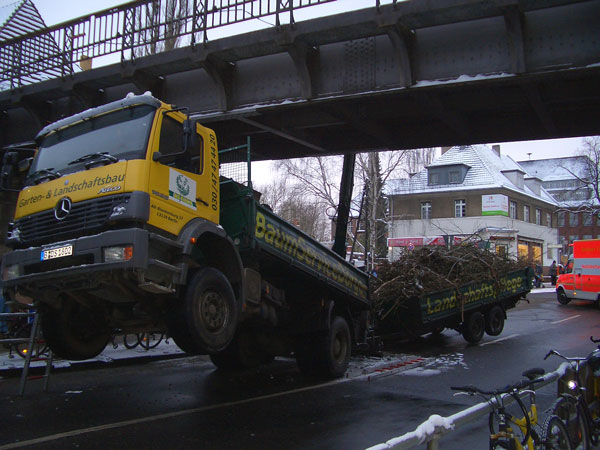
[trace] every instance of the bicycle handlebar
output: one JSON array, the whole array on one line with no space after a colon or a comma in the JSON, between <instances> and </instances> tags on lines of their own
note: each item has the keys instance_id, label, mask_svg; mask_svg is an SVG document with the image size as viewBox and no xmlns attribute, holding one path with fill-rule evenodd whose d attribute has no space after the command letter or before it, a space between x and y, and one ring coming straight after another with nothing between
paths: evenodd
<instances>
[{"instance_id":1,"label":"bicycle handlebar","mask_svg":"<svg viewBox=\"0 0 600 450\"><path fill-rule=\"evenodd\" d=\"M451 390L464 392L470 394L496 395L503 394L513 393L515 391L520 391L526 388L533 387L534 384L545 380L542 378L538 378L533 380L523 380L513 384L505 386L505 387L489 391L481 389L473 385L463 386L451 386Z\"/></svg>"}]
</instances>

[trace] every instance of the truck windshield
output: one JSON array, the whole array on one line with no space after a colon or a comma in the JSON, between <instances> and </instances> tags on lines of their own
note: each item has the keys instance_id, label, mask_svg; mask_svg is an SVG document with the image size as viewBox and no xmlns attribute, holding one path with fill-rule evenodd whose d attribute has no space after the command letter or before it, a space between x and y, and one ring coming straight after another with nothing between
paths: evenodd
<instances>
[{"instance_id":1,"label":"truck windshield","mask_svg":"<svg viewBox=\"0 0 600 450\"><path fill-rule=\"evenodd\" d=\"M61 175L91 168L97 164L109 164L120 160L145 159L149 134L156 109L148 105L138 105L132 107L85 119L70 126L50 132L42 140L30 168L26 184L33 184L44 178L55 178ZM45 177L49 173L54 175L51 177Z\"/></svg>"}]
</instances>

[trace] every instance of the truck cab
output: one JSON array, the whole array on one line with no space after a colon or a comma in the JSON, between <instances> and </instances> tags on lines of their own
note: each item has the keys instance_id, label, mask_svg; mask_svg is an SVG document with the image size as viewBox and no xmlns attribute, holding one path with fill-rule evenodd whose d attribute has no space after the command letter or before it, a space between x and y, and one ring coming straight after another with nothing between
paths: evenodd
<instances>
[{"instance_id":1,"label":"truck cab","mask_svg":"<svg viewBox=\"0 0 600 450\"><path fill-rule=\"evenodd\" d=\"M561 304L568 304L572 299L592 301L597 302L600 294L600 239L592 239L590 240L581 240L573 242L573 254L569 259L565 267L564 273L559 274L556 285L557 299Z\"/></svg>"}]
</instances>

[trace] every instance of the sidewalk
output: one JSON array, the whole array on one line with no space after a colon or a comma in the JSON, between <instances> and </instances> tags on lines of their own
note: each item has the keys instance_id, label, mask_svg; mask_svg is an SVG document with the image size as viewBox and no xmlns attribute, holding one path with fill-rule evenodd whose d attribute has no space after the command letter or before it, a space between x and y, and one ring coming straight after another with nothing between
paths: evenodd
<instances>
[{"instance_id":1,"label":"sidewalk","mask_svg":"<svg viewBox=\"0 0 600 450\"><path fill-rule=\"evenodd\" d=\"M55 358L53 362L53 370L72 368L86 368L92 366L97 367L113 363L122 363L129 361L141 362L140 359L165 359L186 356L172 340L167 344L164 340L155 348L146 350L138 346L133 349L127 349L121 342L115 350L110 342L102 353L95 358L82 361L71 361ZM0 376L20 376L25 360L13 352L12 358L9 358L9 351L2 346L0 349ZM43 361L32 361L30 367L31 369L41 368L45 368L47 362Z\"/></svg>"}]
</instances>

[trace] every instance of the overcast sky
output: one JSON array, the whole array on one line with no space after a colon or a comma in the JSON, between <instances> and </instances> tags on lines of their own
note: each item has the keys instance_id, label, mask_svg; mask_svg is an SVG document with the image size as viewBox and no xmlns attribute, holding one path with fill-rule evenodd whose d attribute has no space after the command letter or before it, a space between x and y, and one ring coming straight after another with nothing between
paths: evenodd
<instances>
[{"instance_id":1,"label":"overcast sky","mask_svg":"<svg viewBox=\"0 0 600 450\"><path fill-rule=\"evenodd\" d=\"M33 0L45 22L49 26L118 5L126 3L122 0ZM582 146L582 138L563 139L509 143L501 143L501 151L516 160L539 159L576 155ZM375 0L339 0L330 4L305 9L312 14L325 15L355 9L367 7L375 4ZM0 7L15 3L15 0L0 0ZM294 14L297 21L305 19L300 9ZM390 3L391 0L383 0L382 3ZM262 26L269 26L263 22Z\"/></svg>"}]
</instances>

